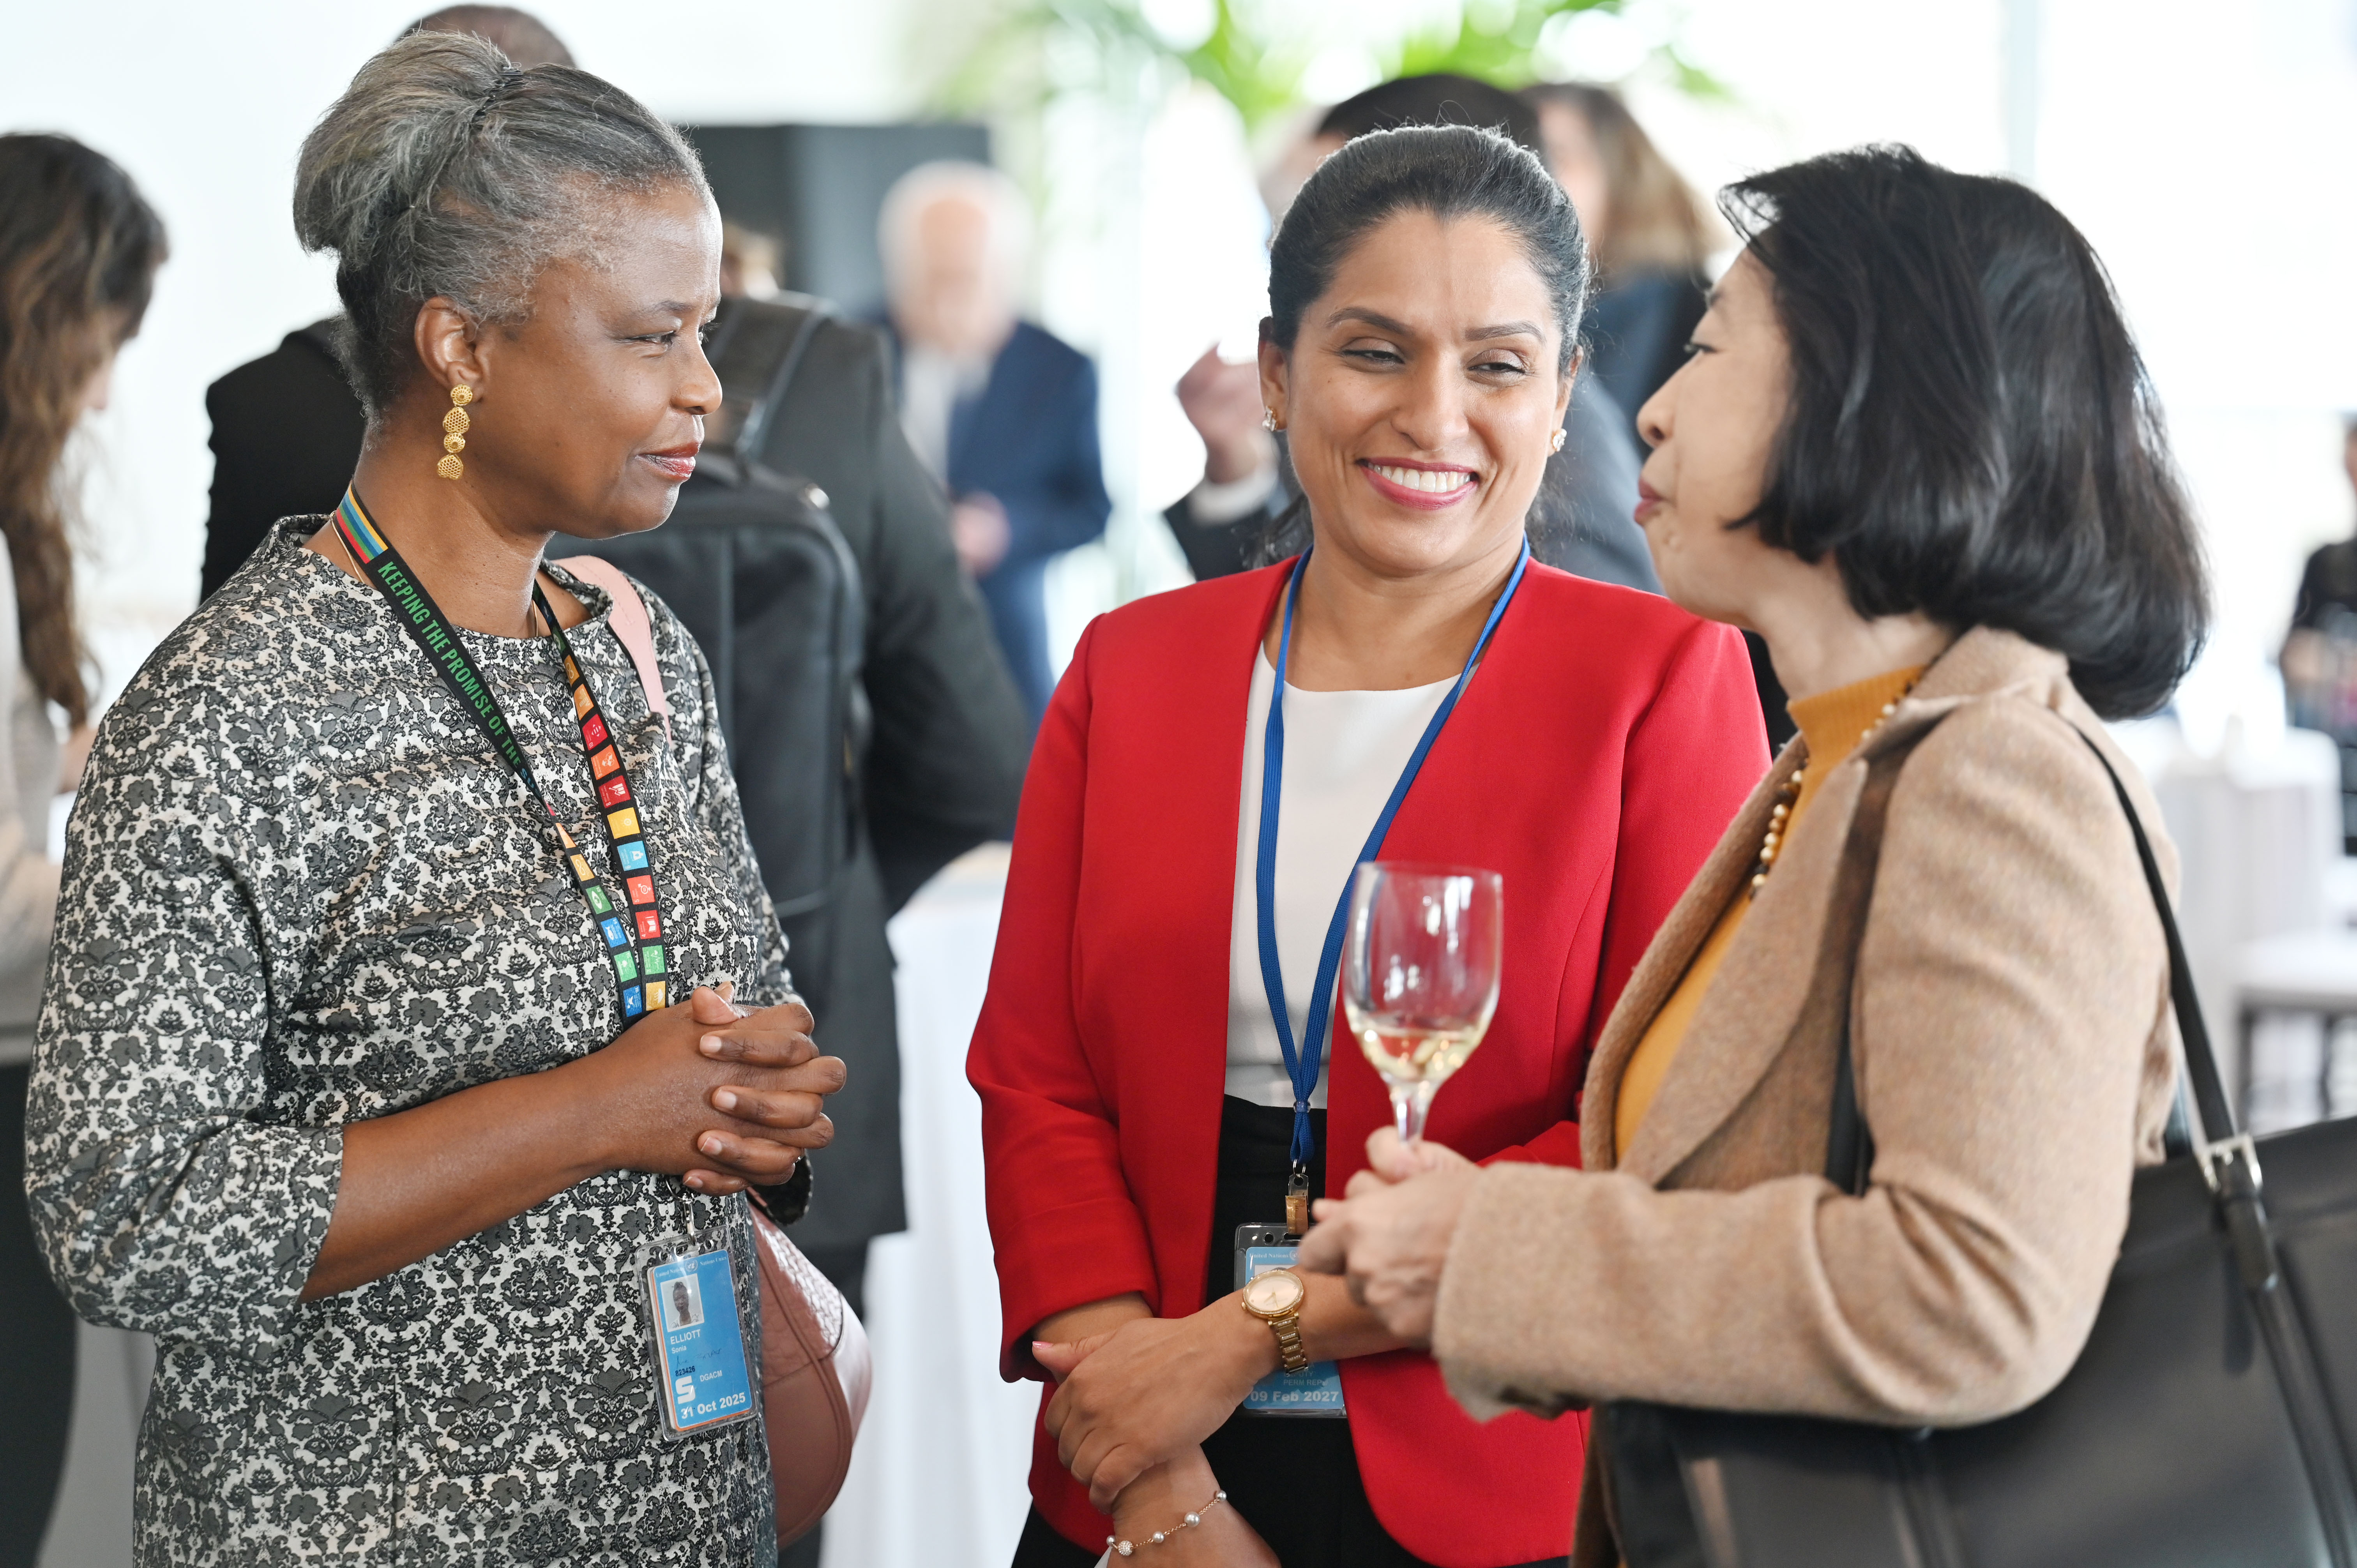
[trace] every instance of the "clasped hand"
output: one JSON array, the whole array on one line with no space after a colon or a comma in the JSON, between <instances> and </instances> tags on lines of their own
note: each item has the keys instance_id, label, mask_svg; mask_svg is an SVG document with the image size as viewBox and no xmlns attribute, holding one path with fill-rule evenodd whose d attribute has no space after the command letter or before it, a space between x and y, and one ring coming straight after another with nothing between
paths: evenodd
<instances>
[{"instance_id":1,"label":"clasped hand","mask_svg":"<svg viewBox=\"0 0 2357 1568\"><path fill-rule=\"evenodd\" d=\"M1304 1240L1296 1266L1307 1272L1342 1274L1353 1300L1377 1316L1391 1333L1419 1348L1430 1346L1439 1282L1453 1236L1480 1168L1463 1155L1427 1140L1405 1146L1389 1126L1369 1137L1370 1169L1352 1176L1342 1200L1322 1199L1315 1206L1318 1223Z\"/></svg>"},{"instance_id":2,"label":"clasped hand","mask_svg":"<svg viewBox=\"0 0 2357 1568\"><path fill-rule=\"evenodd\" d=\"M699 986L686 1003L643 1017L608 1046L576 1065L597 1079L593 1101L608 1138L607 1167L676 1174L696 1191L718 1196L787 1180L802 1150L826 1146L834 1126L823 1110L824 1097L842 1088L846 1073L841 1059L821 1056L811 1036L813 1015L798 999L756 1011L739 1008L722 992Z\"/></svg>"},{"instance_id":3,"label":"clasped hand","mask_svg":"<svg viewBox=\"0 0 2357 1568\"><path fill-rule=\"evenodd\" d=\"M1122 1490L1153 1468L1188 1454L1225 1422L1262 1376L1277 1365L1273 1339L1265 1326L1227 1297L1185 1318L1136 1317L1110 1331L1063 1343L1034 1342L1033 1356L1061 1384L1044 1414L1046 1432L1058 1442L1060 1460L1090 1489L1092 1505L1109 1513Z\"/></svg>"}]
</instances>

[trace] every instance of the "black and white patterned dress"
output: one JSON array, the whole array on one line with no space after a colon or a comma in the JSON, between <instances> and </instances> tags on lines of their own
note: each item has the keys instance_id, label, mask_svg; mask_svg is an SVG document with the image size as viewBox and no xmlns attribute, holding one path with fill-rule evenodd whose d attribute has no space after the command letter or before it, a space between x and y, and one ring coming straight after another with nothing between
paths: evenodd
<instances>
[{"instance_id":1,"label":"black and white patterned dress","mask_svg":"<svg viewBox=\"0 0 2357 1568\"><path fill-rule=\"evenodd\" d=\"M736 1255L741 1319L759 1334L745 1199L696 1197L674 1178L627 1173L597 1177L364 1288L301 1303L338 1192L343 1125L583 1057L619 1033L621 1011L599 941L525 794L371 588L300 546L319 518L282 522L250 564L158 649L106 717L74 812L28 1116L28 1190L51 1269L84 1317L156 1334L159 1359L141 1436L135 1509L139 1563L763 1565L776 1561L766 1444L759 1420L668 1440L654 1405L634 1262L640 1247L680 1232L725 1232ZM667 744L595 587L555 574L594 614L571 638L623 749L666 899L673 974L685 985L736 980L740 1000L770 1004L787 992L784 946L748 848L702 657L674 616L649 598L673 732ZM558 661L545 640L464 636L569 830L613 879Z\"/></svg>"}]
</instances>

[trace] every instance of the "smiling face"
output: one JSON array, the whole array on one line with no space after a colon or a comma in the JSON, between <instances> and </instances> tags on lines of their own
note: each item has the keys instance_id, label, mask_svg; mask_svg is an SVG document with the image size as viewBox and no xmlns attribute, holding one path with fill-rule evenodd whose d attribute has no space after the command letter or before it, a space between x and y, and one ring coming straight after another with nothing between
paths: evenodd
<instances>
[{"instance_id":1,"label":"smiling face","mask_svg":"<svg viewBox=\"0 0 2357 1568\"><path fill-rule=\"evenodd\" d=\"M430 302L418 321L421 355L436 374L422 377L405 399L430 405L406 416L431 419L436 442L449 383L463 381L474 387L461 483L477 490L488 513L522 524L599 539L656 527L669 515L680 485L692 474L705 417L717 408L722 392L700 340L719 298L720 220L708 196L680 184L610 199L597 261L559 260L543 270L532 292L530 316L519 325L470 328Z\"/></svg>"},{"instance_id":2,"label":"smiling face","mask_svg":"<svg viewBox=\"0 0 2357 1568\"><path fill-rule=\"evenodd\" d=\"M1516 547L1570 395L1571 380L1558 370L1561 338L1548 288L1511 231L1487 218L1444 219L1410 209L1374 226L1339 264L1328 291L1305 311L1292 346L1261 345L1263 395L1287 432L1290 457L1308 503L1316 540L1377 577L1405 578L1469 566Z\"/></svg>"},{"instance_id":3,"label":"smiling face","mask_svg":"<svg viewBox=\"0 0 2357 1568\"><path fill-rule=\"evenodd\" d=\"M1694 331L1692 357L1641 409L1639 429L1653 449L1643 467L1637 513L1666 595L1684 607L1705 618L1757 629L1761 599L1788 588L1795 573L1819 575L1818 569L1761 542L1754 526L1734 526L1759 507L1791 393L1787 339L1776 313L1769 274L1747 250L1729 269L1712 295L1710 308Z\"/></svg>"}]
</instances>

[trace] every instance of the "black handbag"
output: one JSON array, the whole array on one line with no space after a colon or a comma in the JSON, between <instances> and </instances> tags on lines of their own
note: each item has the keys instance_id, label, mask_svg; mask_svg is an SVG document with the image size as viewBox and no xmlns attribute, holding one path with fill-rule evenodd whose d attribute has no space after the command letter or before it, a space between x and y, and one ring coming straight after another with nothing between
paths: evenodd
<instances>
[{"instance_id":1,"label":"black handbag","mask_svg":"<svg viewBox=\"0 0 2357 1568\"><path fill-rule=\"evenodd\" d=\"M2357 1122L2327 1122L2255 1141L2239 1130L2207 1036L2169 900L2150 845L2117 774L2097 750L2126 811L2167 940L2186 1072L2207 1141L2136 1176L2126 1235L2087 1345L2063 1382L2020 1413L1970 1428L1914 1430L1616 1402L1597 1411L1596 1439L1607 1514L1631 1568L2357 1568L2357 1477L2349 1463L2357 1425ZM1844 858L1834 908L1856 927L1828 943L1818 982L1847 989L1879 850L1881 821L1903 752L1876 758ZM1852 1194L1863 1191L1873 1145L1857 1102L1846 1024L1837 1063L1827 1177Z\"/></svg>"}]
</instances>

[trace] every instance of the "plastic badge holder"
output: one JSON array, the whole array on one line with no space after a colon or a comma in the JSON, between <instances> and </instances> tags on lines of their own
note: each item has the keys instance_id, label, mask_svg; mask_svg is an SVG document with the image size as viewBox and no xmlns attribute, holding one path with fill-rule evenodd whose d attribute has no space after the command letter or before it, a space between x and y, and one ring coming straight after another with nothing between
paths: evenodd
<instances>
[{"instance_id":1,"label":"plastic badge holder","mask_svg":"<svg viewBox=\"0 0 2357 1568\"><path fill-rule=\"evenodd\" d=\"M1277 1369L1258 1381L1238 1410L1246 1413L1288 1417L1348 1418L1338 1363L1321 1360L1297 1373ZM1262 1273L1291 1266L1297 1257L1297 1241L1289 1240L1282 1224L1246 1224L1236 1227L1235 1286L1240 1289Z\"/></svg>"},{"instance_id":2,"label":"plastic badge holder","mask_svg":"<svg viewBox=\"0 0 2357 1568\"><path fill-rule=\"evenodd\" d=\"M675 1438L754 1417L758 1408L726 1238L723 1233L671 1238L641 1251L638 1260L657 1397L666 1435Z\"/></svg>"}]
</instances>

